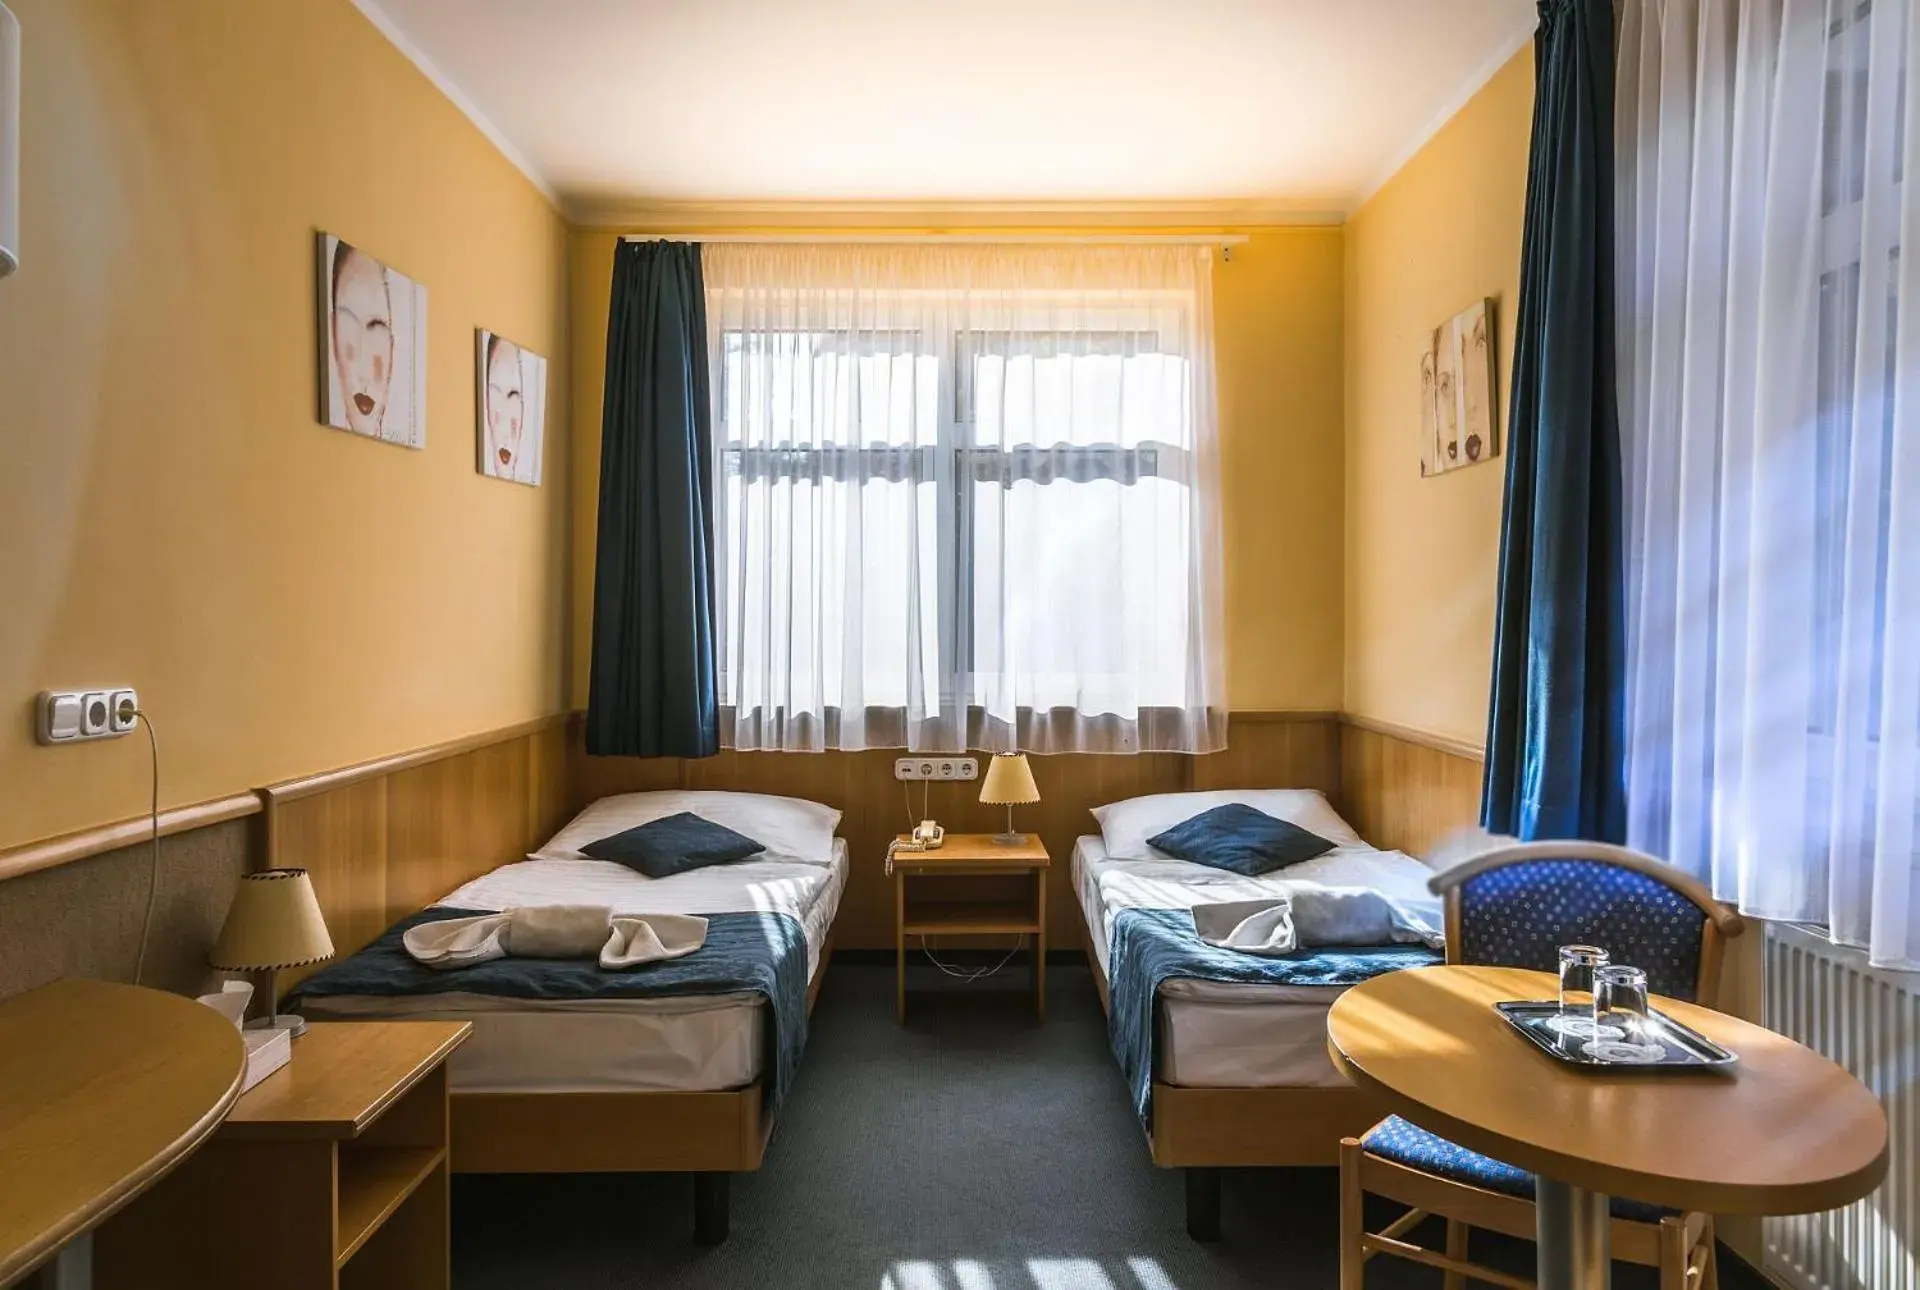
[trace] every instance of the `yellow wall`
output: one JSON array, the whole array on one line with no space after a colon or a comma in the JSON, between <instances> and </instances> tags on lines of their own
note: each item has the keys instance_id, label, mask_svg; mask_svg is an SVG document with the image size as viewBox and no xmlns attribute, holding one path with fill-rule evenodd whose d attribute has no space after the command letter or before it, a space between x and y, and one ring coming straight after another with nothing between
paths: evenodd
<instances>
[{"instance_id":1,"label":"yellow wall","mask_svg":"<svg viewBox=\"0 0 1920 1290\"><path fill-rule=\"evenodd\" d=\"M1342 230L1329 227L1258 228L1215 269L1214 286L1223 486L1230 707L1237 709L1336 709L1341 698L1341 438ZM601 400L615 232L583 229L572 243L573 387L576 392L575 452L573 696L582 705L587 696Z\"/></svg>"},{"instance_id":2,"label":"yellow wall","mask_svg":"<svg viewBox=\"0 0 1920 1290\"><path fill-rule=\"evenodd\" d=\"M1505 458L1424 480L1419 474L1419 355L1429 330L1482 297L1493 297L1499 334L1497 377L1500 432L1504 439L1531 125L1533 64L1530 47L1508 62L1423 149L1353 216L1346 228L1345 705L1349 712L1479 744L1484 739Z\"/></svg>"},{"instance_id":3,"label":"yellow wall","mask_svg":"<svg viewBox=\"0 0 1920 1290\"><path fill-rule=\"evenodd\" d=\"M161 732L165 803L193 801L546 713L563 700L567 469L565 226L546 201L346 0L195 0L192 4L89 0L10 0L24 31L22 268L0 288L0 814L0 846L136 814L146 807L145 740L43 749L31 742L31 700L44 687L134 683ZM315 229L335 231L429 287L429 447L418 454L316 425ZM536 491L475 474L473 329L483 323L551 358L547 483Z\"/></svg>"}]
</instances>

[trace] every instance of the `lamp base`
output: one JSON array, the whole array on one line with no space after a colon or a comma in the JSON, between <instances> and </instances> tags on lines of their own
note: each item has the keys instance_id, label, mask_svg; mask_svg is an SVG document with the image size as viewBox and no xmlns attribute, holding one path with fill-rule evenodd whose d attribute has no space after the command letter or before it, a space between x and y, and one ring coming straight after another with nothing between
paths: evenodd
<instances>
[{"instance_id":1,"label":"lamp base","mask_svg":"<svg viewBox=\"0 0 1920 1290\"><path fill-rule=\"evenodd\" d=\"M248 1029L274 1029L287 1031L290 1038L296 1038L306 1034L308 1026L305 1018L297 1014L282 1014L274 1013L249 1023Z\"/></svg>"},{"instance_id":2,"label":"lamp base","mask_svg":"<svg viewBox=\"0 0 1920 1290\"><path fill-rule=\"evenodd\" d=\"M992 835L991 840L994 844L1001 846L1016 846L1025 844L1027 840L1027 834L1015 832L1002 832Z\"/></svg>"}]
</instances>

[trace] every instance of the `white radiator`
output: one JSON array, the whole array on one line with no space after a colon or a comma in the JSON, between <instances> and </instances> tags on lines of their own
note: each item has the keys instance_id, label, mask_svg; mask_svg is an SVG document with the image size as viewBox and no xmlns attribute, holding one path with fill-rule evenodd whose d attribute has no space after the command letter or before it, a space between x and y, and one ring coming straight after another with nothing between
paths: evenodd
<instances>
[{"instance_id":1,"label":"white radiator","mask_svg":"<svg viewBox=\"0 0 1920 1290\"><path fill-rule=\"evenodd\" d=\"M1790 924L1768 923L1764 975L1765 1021L1771 1028L1821 1052L1854 1074L1878 1095L1889 1116L1891 1155L1888 1181L1865 1200L1829 1213L1766 1219L1764 1224L1765 1270L1772 1279L1795 1290L1920 1290L1920 975L1871 969L1860 952L1832 945L1818 932Z\"/></svg>"}]
</instances>

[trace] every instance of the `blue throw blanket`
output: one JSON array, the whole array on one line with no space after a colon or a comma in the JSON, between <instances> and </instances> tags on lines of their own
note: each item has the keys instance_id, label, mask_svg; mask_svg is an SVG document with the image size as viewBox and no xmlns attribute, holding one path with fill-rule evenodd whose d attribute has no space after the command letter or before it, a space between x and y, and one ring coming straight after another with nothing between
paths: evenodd
<instances>
[{"instance_id":1,"label":"blue throw blanket","mask_svg":"<svg viewBox=\"0 0 1920 1290\"><path fill-rule=\"evenodd\" d=\"M414 961L401 941L406 930L427 922L486 915L497 911L434 906L401 921L364 949L300 981L288 997L290 1007L303 997L358 996L401 997L455 992L538 1000L667 997L753 992L766 996L770 1062L766 1086L768 1110L777 1110L792 1084L807 1037L808 947L799 921L785 913L747 912L709 914L705 944L688 956L620 970L603 970L594 959L539 959L510 956L458 969L433 969Z\"/></svg>"},{"instance_id":2,"label":"blue throw blanket","mask_svg":"<svg viewBox=\"0 0 1920 1290\"><path fill-rule=\"evenodd\" d=\"M1155 999L1163 981L1180 978L1233 983L1298 986L1348 986L1392 970L1440 963L1443 956L1422 946L1319 947L1280 957L1264 957L1208 945L1199 939L1189 909L1125 909L1114 920L1109 959L1109 1040L1123 1071L1143 1128L1151 1134L1151 1093L1154 1071Z\"/></svg>"}]
</instances>

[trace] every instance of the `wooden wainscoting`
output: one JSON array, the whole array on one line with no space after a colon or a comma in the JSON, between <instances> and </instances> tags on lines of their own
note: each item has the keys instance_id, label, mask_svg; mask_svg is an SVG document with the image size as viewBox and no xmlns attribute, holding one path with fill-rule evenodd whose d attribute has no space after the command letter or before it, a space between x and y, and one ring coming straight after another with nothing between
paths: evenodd
<instances>
[{"instance_id":1,"label":"wooden wainscoting","mask_svg":"<svg viewBox=\"0 0 1920 1290\"><path fill-rule=\"evenodd\" d=\"M392 924L488 870L523 857L562 824L570 801L565 778L568 717L560 715L262 789L265 812L265 865L308 868L338 955L344 956L366 945ZM281 972L281 989L315 969Z\"/></svg>"},{"instance_id":2,"label":"wooden wainscoting","mask_svg":"<svg viewBox=\"0 0 1920 1290\"><path fill-rule=\"evenodd\" d=\"M1453 830L1478 822L1483 758L1479 747L1370 719L1347 715L1340 730L1342 813L1365 839L1377 847L1420 855Z\"/></svg>"},{"instance_id":3,"label":"wooden wainscoting","mask_svg":"<svg viewBox=\"0 0 1920 1290\"><path fill-rule=\"evenodd\" d=\"M815 753L726 752L704 759L594 757L586 755L578 722L572 735L574 808L600 797L623 792L684 788L759 792L812 799L843 811L840 829L851 850L852 872L836 926L836 944L844 948L887 949L894 945L892 892L883 867L887 842L920 817L921 786L896 782L891 771L898 750ZM1042 802L1015 810L1016 827L1041 834L1054 863L1049 875L1049 941L1058 947L1075 943L1078 906L1071 889L1070 856L1075 838L1096 830L1089 807L1145 794L1215 788L1283 785L1318 788L1338 801L1341 771L1339 714L1327 712L1251 712L1231 714L1228 750L1201 756L1179 754L1034 756L1032 764ZM979 804L977 783L932 784L927 813L954 831L994 832L1004 827L1005 810Z\"/></svg>"}]
</instances>

